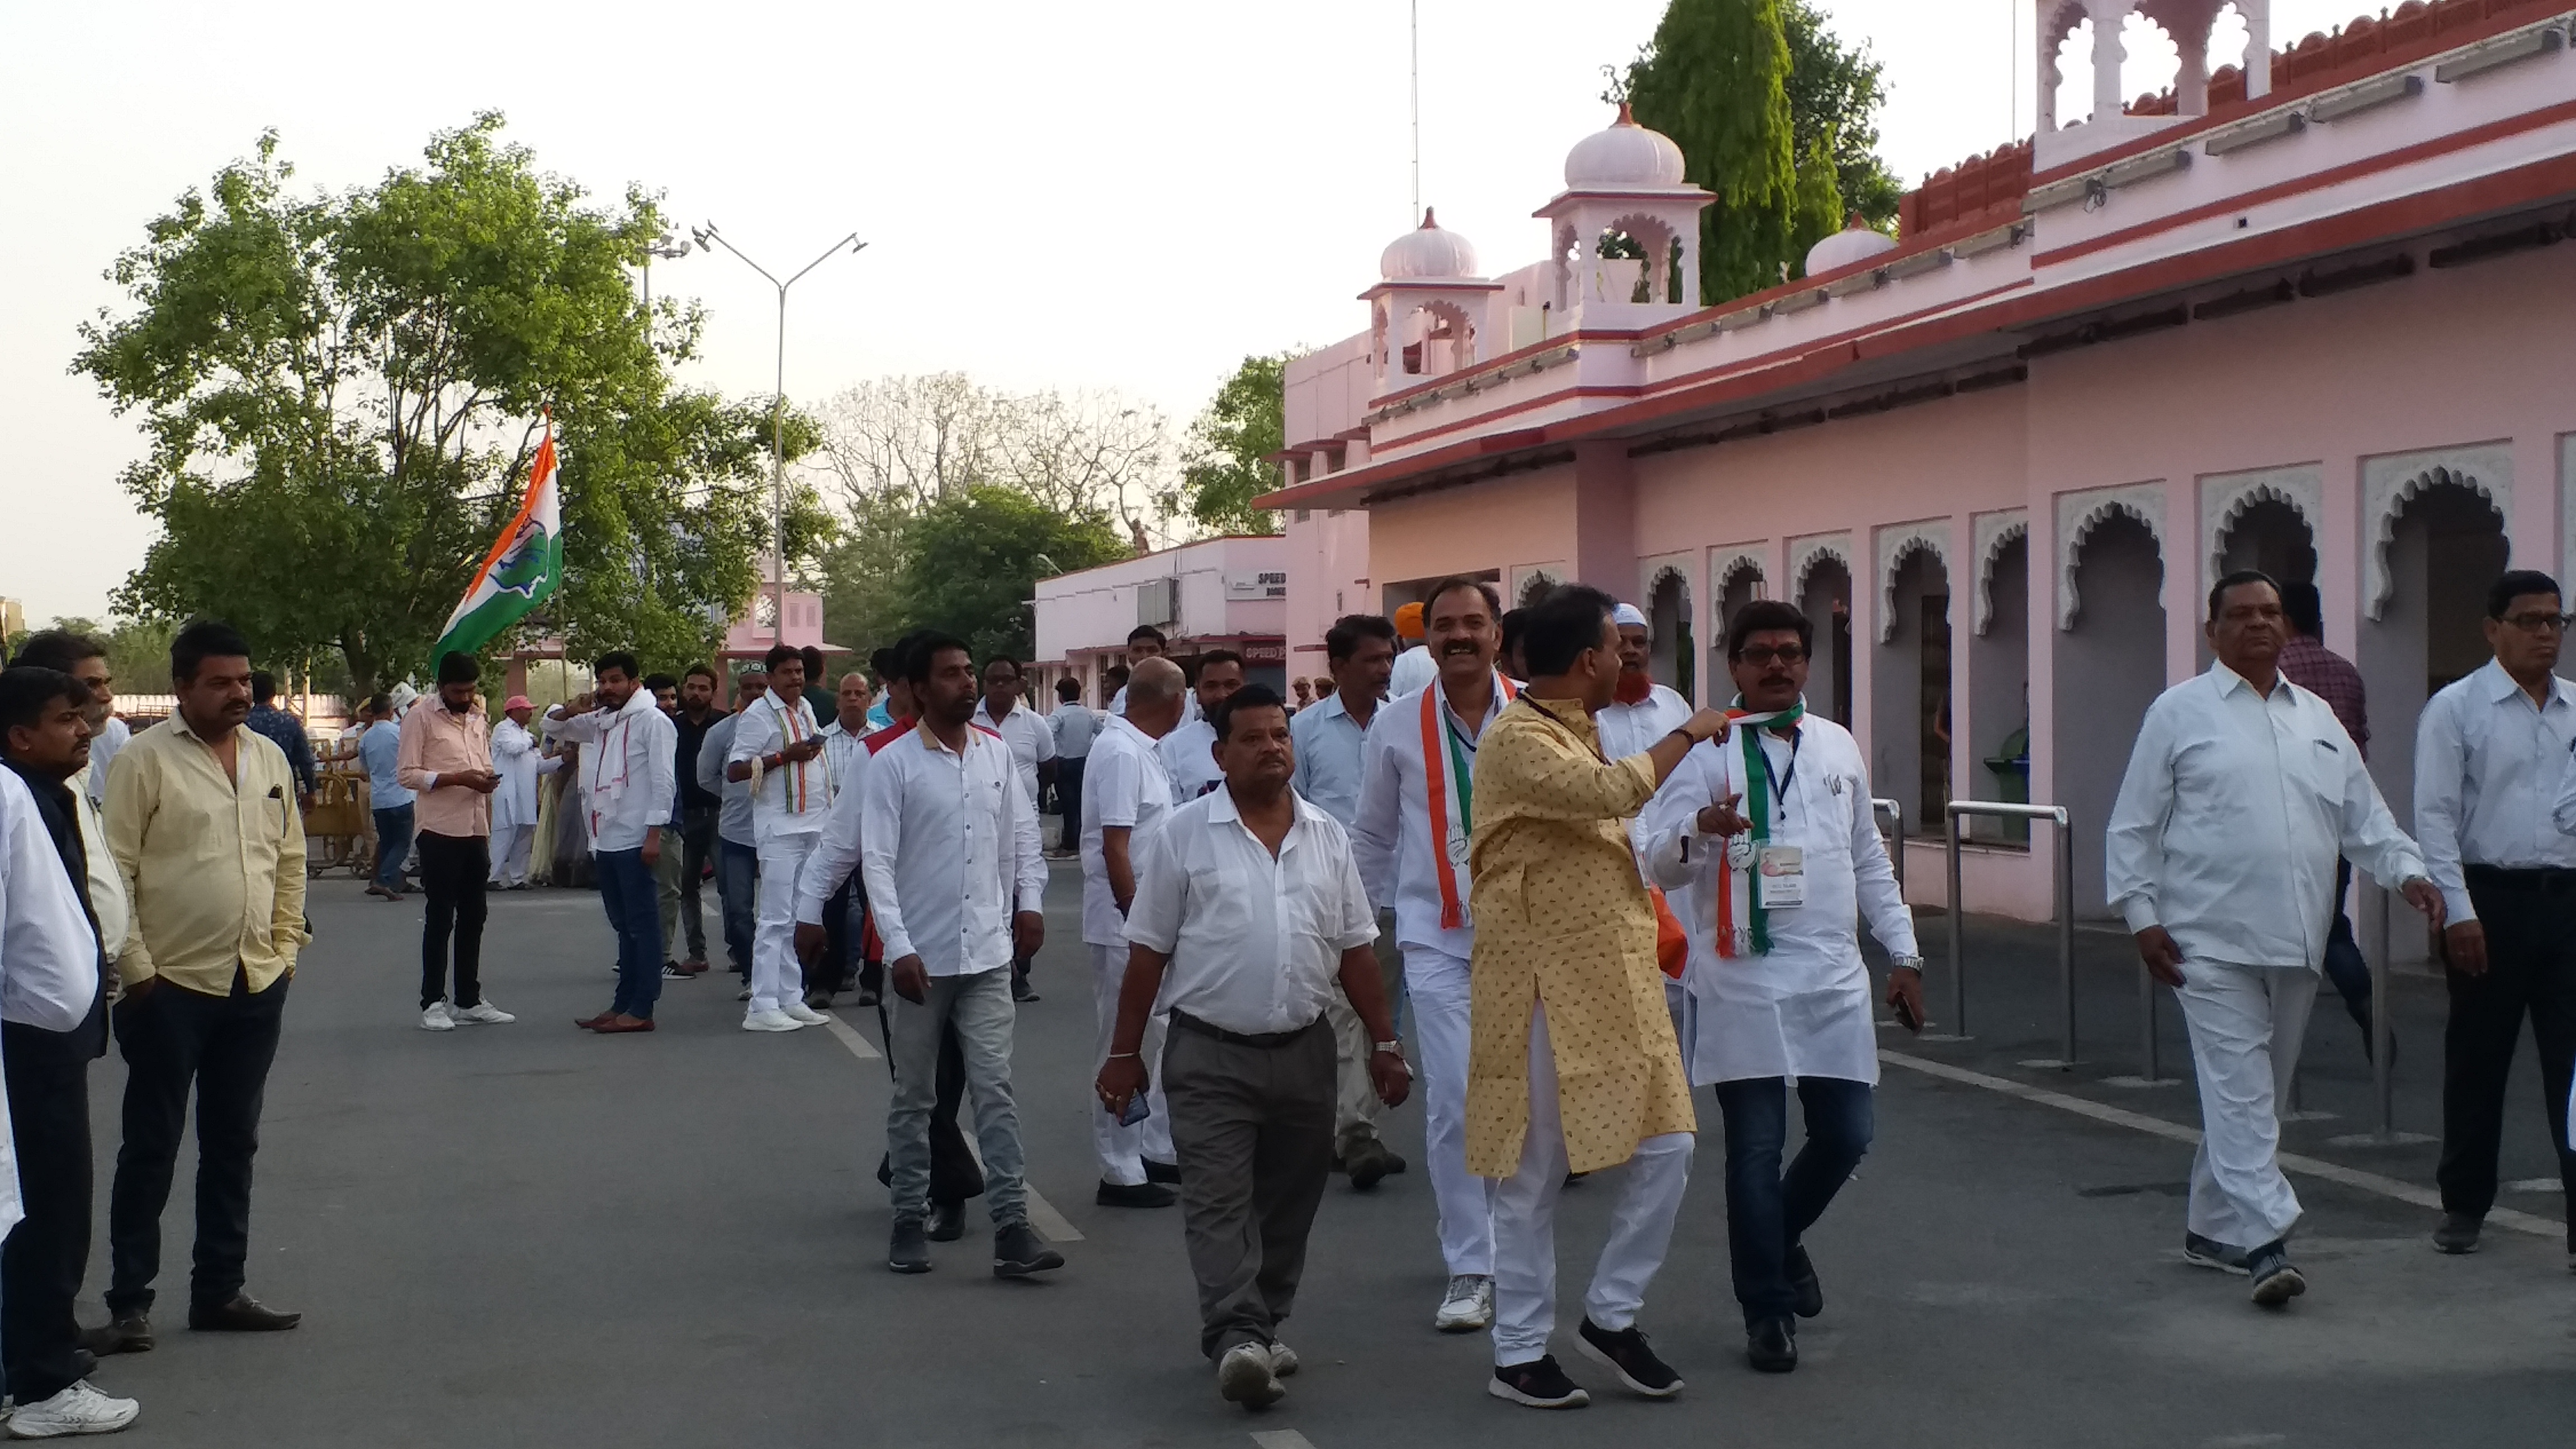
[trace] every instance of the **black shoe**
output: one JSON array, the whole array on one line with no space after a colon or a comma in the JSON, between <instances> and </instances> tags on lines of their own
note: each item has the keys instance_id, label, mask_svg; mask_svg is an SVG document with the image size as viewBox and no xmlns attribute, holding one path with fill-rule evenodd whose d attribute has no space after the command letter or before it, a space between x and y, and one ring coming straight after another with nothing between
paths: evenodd
<instances>
[{"instance_id":1,"label":"black shoe","mask_svg":"<svg viewBox=\"0 0 2576 1449\"><path fill-rule=\"evenodd\" d=\"M1041 996L1024 981L1014 981L1012 989L1012 998L1017 1003L1035 1003L1041 1000Z\"/></svg>"},{"instance_id":2,"label":"black shoe","mask_svg":"<svg viewBox=\"0 0 2576 1449\"><path fill-rule=\"evenodd\" d=\"M1793 1309L1797 1317L1811 1319L1818 1317L1823 1310L1824 1302L1821 1285L1808 1253L1802 1246L1791 1247L1787 1255L1785 1265L1793 1299Z\"/></svg>"},{"instance_id":3,"label":"black shoe","mask_svg":"<svg viewBox=\"0 0 2576 1449\"><path fill-rule=\"evenodd\" d=\"M217 1304L191 1304L188 1316L188 1327L193 1331L244 1332L290 1331L300 1323L301 1313L273 1311L246 1294L238 1292L229 1299Z\"/></svg>"},{"instance_id":4,"label":"black shoe","mask_svg":"<svg viewBox=\"0 0 2576 1449\"><path fill-rule=\"evenodd\" d=\"M1797 1367L1797 1351L1794 1334L1794 1320L1785 1317L1762 1320L1748 1330L1748 1361L1755 1370L1768 1373L1786 1373Z\"/></svg>"},{"instance_id":5,"label":"black shoe","mask_svg":"<svg viewBox=\"0 0 2576 1449\"><path fill-rule=\"evenodd\" d=\"M1176 1163L1165 1163L1148 1158L1141 1161L1149 1183L1178 1185L1181 1181L1181 1172Z\"/></svg>"},{"instance_id":6,"label":"black shoe","mask_svg":"<svg viewBox=\"0 0 2576 1449\"><path fill-rule=\"evenodd\" d=\"M138 1310L115 1316L112 1322L99 1328L84 1330L79 1337L79 1347L100 1357L123 1353L149 1352L156 1343L147 1312Z\"/></svg>"},{"instance_id":7,"label":"black shoe","mask_svg":"<svg viewBox=\"0 0 2576 1449\"><path fill-rule=\"evenodd\" d=\"M857 1004L861 1008L873 1008L880 1004L881 998L879 993L873 990L866 990L862 989Z\"/></svg>"},{"instance_id":8,"label":"black shoe","mask_svg":"<svg viewBox=\"0 0 2576 1449\"><path fill-rule=\"evenodd\" d=\"M1177 1201L1177 1193L1170 1187L1159 1183L1121 1184L1103 1180L1097 1185L1094 1204L1101 1206L1131 1208L1159 1208L1171 1206Z\"/></svg>"},{"instance_id":9,"label":"black shoe","mask_svg":"<svg viewBox=\"0 0 2576 1449\"><path fill-rule=\"evenodd\" d=\"M933 1204L925 1235L931 1242L951 1242L961 1240L965 1232L966 1218L964 1203Z\"/></svg>"},{"instance_id":10,"label":"black shoe","mask_svg":"<svg viewBox=\"0 0 2576 1449\"><path fill-rule=\"evenodd\" d=\"M2247 1256L2244 1251L2187 1230L2183 1250L2184 1261L2192 1265L2240 1275L2248 1274Z\"/></svg>"},{"instance_id":11,"label":"black shoe","mask_svg":"<svg viewBox=\"0 0 2576 1449\"><path fill-rule=\"evenodd\" d=\"M2304 1277L2287 1257L2285 1239L2276 1241L2248 1251L2248 1275L2252 1280L2251 1300L2260 1307L2277 1308L2285 1306L2289 1299L2306 1292Z\"/></svg>"},{"instance_id":12,"label":"black shoe","mask_svg":"<svg viewBox=\"0 0 2576 1449\"><path fill-rule=\"evenodd\" d=\"M1362 1139L1344 1154L1344 1165L1354 1191L1370 1191L1387 1173L1386 1161L1389 1155L1383 1145L1373 1139Z\"/></svg>"},{"instance_id":13,"label":"black shoe","mask_svg":"<svg viewBox=\"0 0 2576 1449\"><path fill-rule=\"evenodd\" d=\"M1024 1220L999 1227L995 1233L993 1276L1004 1278L1019 1278L1063 1267L1065 1260L1061 1254L1046 1244Z\"/></svg>"},{"instance_id":14,"label":"black shoe","mask_svg":"<svg viewBox=\"0 0 2576 1449\"><path fill-rule=\"evenodd\" d=\"M1656 1399L1671 1398L1684 1386L1680 1376L1652 1352L1644 1335L1634 1327L1615 1333L1598 1327L1586 1316L1578 1329L1578 1347L1586 1356L1613 1370L1623 1385L1634 1393Z\"/></svg>"},{"instance_id":15,"label":"black shoe","mask_svg":"<svg viewBox=\"0 0 2576 1449\"><path fill-rule=\"evenodd\" d=\"M933 1267L922 1220L903 1218L895 1221L888 1251L887 1264L892 1271L902 1274L917 1274L930 1272Z\"/></svg>"},{"instance_id":16,"label":"black shoe","mask_svg":"<svg viewBox=\"0 0 2576 1449\"><path fill-rule=\"evenodd\" d=\"M1403 1174L1407 1169L1407 1160L1402 1156L1384 1148L1381 1142L1380 1150L1386 1165L1387 1175Z\"/></svg>"},{"instance_id":17,"label":"black shoe","mask_svg":"<svg viewBox=\"0 0 2576 1449\"><path fill-rule=\"evenodd\" d=\"M2441 1222L2432 1235L2433 1244L2439 1252L2452 1255L2463 1255L2477 1252L2482 1226L2482 1216L2463 1213L2445 1213Z\"/></svg>"},{"instance_id":18,"label":"black shoe","mask_svg":"<svg viewBox=\"0 0 2576 1449\"><path fill-rule=\"evenodd\" d=\"M1551 1354L1533 1362L1495 1368L1487 1389L1492 1396L1534 1408L1565 1409L1584 1407L1589 1403L1588 1393L1568 1379Z\"/></svg>"}]
</instances>

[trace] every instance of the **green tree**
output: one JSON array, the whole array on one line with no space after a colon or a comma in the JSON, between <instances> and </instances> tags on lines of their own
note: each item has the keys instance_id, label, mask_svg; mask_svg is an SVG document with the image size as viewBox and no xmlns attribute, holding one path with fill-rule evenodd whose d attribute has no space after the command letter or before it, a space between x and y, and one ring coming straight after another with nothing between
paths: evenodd
<instances>
[{"instance_id":1,"label":"green tree","mask_svg":"<svg viewBox=\"0 0 2576 1449\"><path fill-rule=\"evenodd\" d=\"M662 220L640 190L606 209L502 139L503 119L488 113L430 140L423 165L392 170L371 189L293 196L274 133L146 227L146 239L109 269L133 309L86 325L74 370L91 376L120 413L138 413L149 451L121 480L162 533L116 597L118 611L154 621L217 614L241 627L268 661L339 658L357 692L415 671L493 537L515 508L549 407L560 438L568 575L543 622L581 645L639 643L664 660L701 654L742 599L766 541L766 411L672 388L665 366L693 355L703 316L664 300L648 330L626 276ZM802 494L791 516L790 557L813 544L824 516Z\"/></svg>"},{"instance_id":2,"label":"green tree","mask_svg":"<svg viewBox=\"0 0 2576 1449\"><path fill-rule=\"evenodd\" d=\"M1838 229L1852 210L1881 230L1892 230L1904 188L1876 153L1880 137L1876 118L1885 100L1883 65L1873 57L1866 42L1848 47L1833 34L1813 0L1781 0L1781 16L1790 59L1787 87L1795 150L1802 174L1814 149L1821 144L1832 158L1842 208L1833 220Z\"/></svg>"},{"instance_id":3,"label":"green tree","mask_svg":"<svg viewBox=\"0 0 2576 1449\"><path fill-rule=\"evenodd\" d=\"M1848 220L1838 185L1838 174L1829 137L1820 137L1803 153L1796 175L1796 197L1791 245L1802 266L1808 249L1827 236L1843 230Z\"/></svg>"},{"instance_id":4,"label":"green tree","mask_svg":"<svg viewBox=\"0 0 2576 1449\"><path fill-rule=\"evenodd\" d=\"M1129 550L1108 513L1097 509L1070 515L1057 512L1015 488L972 484L935 503L912 520L908 531L910 550L899 577L903 614L910 627L937 628L969 640L979 659L1006 653L1023 661L1033 655L1033 621L1028 604L1037 578L1086 568L1128 555Z\"/></svg>"},{"instance_id":5,"label":"green tree","mask_svg":"<svg viewBox=\"0 0 2576 1449\"><path fill-rule=\"evenodd\" d=\"M1284 371L1289 358L1284 354L1246 357L1191 426L1178 487L1161 500L1166 512L1185 512L1205 527L1220 533L1265 534L1280 531L1276 511L1251 507L1251 500L1280 486L1278 466L1267 458L1284 447Z\"/></svg>"},{"instance_id":6,"label":"green tree","mask_svg":"<svg viewBox=\"0 0 2576 1449\"><path fill-rule=\"evenodd\" d=\"M1688 179L1714 193L1716 200L1702 215L1701 295L1711 304L1776 285L1791 254L1796 193L1792 124L1786 85L1790 59L1778 0L1672 0L1651 41L1627 71L1625 92L1639 123L1668 135L1683 151Z\"/></svg>"}]
</instances>

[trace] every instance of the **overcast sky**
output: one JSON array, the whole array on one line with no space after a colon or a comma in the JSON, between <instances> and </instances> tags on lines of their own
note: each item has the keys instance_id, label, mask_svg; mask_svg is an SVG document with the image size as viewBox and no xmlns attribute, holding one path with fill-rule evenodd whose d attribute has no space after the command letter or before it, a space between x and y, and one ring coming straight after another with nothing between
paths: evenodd
<instances>
[{"instance_id":1,"label":"overcast sky","mask_svg":"<svg viewBox=\"0 0 2576 1449\"><path fill-rule=\"evenodd\" d=\"M152 536L113 481L137 438L67 366L79 321L121 301L99 273L151 218L275 126L303 184L340 190L417 159L428 133L497 107L544 165L613 200L630 180L663 190L675 220L718 219L728 237L782 276L854 228L870 247L826 264L797 288L788 321L787 390L810 403L867 376L952 368L1009 388L1122 389L1184 423L1244 354L1330 342L1360 329L1378 251L1412 221L1405 0L1154 0L651 4L451 0L432 11L340 3L125 4L10 6L0 28L0 190L11 216L0 236L0 515L8 521L0 594L22 598L31 618L98 613ZM1420 0L1422 196L1500 273L1544 254L1544 227L1528 215L1559 187L1566 148L1607 121L1601 67L1625 62L1650 34L1664 0ZM2027 69L2028 0L1828 0L1840 34L1871 43L1889 71L1882 153L1906 182L2019 134L2034 111ZM699 296L712 309L705 356L689 380L749 394L772 386L775 295L744 265L721 252L655 268L656 291ZM2348 19L2358 0L2275 0L2276 39ZM2172 66L2170 48L2131 57L2126 93L2156 88Z\"/></svg>"}]
</instances>

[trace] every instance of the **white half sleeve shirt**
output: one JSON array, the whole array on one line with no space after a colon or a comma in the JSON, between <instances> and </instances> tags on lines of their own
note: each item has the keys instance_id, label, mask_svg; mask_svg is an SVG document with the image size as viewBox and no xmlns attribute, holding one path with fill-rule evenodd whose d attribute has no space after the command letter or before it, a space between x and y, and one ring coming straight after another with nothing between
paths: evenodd
<instances>
[{"instance_id":1,"label":"white half sleeve shirt","mask_svg":"<svg viewBox=\"0 0 2576 1449\"><path fill-rule=\"evenodd\" d=\"M1173 803L1168 776L1152 741L1123 716L1113 716L1093 743L1085 765L1079 843L1084 882L1082 938L1087 945L1116 947L1125 944L1125 917L1120 914L1111 888L1102 841L1105 828L1122 827L1129 829L1128 856L1131 869L1141 872L1145 849Z\"/></svg>"}]
</instances>

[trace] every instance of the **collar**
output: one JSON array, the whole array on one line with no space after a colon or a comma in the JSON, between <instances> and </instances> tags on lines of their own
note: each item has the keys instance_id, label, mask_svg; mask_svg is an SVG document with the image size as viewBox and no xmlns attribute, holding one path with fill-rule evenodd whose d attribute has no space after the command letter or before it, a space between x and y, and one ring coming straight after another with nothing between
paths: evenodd
<instances>
[{"instance_id":1,"label":"collar","mask_svg":"<svg viewBox=\"0 0 2576 1449\"><path fill-rule=\"evenodd\" d=\"M1209 816L1212 822L1239 823L1241 818L1230 788L1220 780L1219 787L1207 793ZM1292 789L1287 792L1291 801L1293 814L1291 833L1297 828L1319 815L1320 811Z\"/></svg>"},{"instance_id":2,"label":"collar","mask_svg":"<svg viewBox=\"0 0 2576 1449\"><path fill-rule=\"evenodd\" d=\"M1597 739L1597 724L1580 699L1547 699L1524 693L1519 698L1588 739Z\"/></svg>"},{"instance_id":3,"label":"collar","mask_svg":"<svg viewBox=\"0 0 2576 1449\"><path fill-rule=\"evenodd\" d=\"M215 741L196 733L188 723L184 715L175 709L168 717L168 727L180 737L212 746ZM231 733L236 739L246 724L241 726L235 726ZM391 721L377 721L377 724L396 723Z\"/></svg>"},{"instance_id":4,"label":"collar","mask_svg":"<svg viewBox=\"0 0 2576 1449\"><path fill-rule=\"evenodd\" d=\"M2504 703L2516 695L2523 693L2522 686L2505 671L2499 661L2492 657L2471 676L2480 681L2480 692L2490 704ZM2572 701L2569 682L2552 674L2549 705Z\"/></svg>"},{"instance_id":5,"label":"collar","mask_svg":"<svg viewBox=\"0 0 2576 1449\"><path fill-rule=\"evenodd\" d=\"M1484 719L1478 722L1480 734L1483 726L1492 722L1510 702L1510 694L1505 689L1503 677L1498 670L1492 671L1493 691ZM1447 696L1443 681L1437 675L1426 688L1434 693L1444 713L1454 718L1463 719Z\"/></svg>"},{"instance_id":6,"label":"collar","mask_svg":"<svg viewBox=\"0 0 2576 1449\"><path fill-rule=\"evenodd\" d=\"M993 715L990 711L988 698L979 697L975 714L989 723L995 723L1011 714L1020 712L1020 707L1016 706L1012 709L999 716Z\"/></svg>"},{"instance_id":7,"label":"collar","mask_svg":"<svg viewBox=\"0 0 2576 1449\"><path fill-rule=\"evenodd\" d=\"M925 720L915 720L911 726L912 734L917 737L928 752L941 755L952 755L961 759L975 747L978 732L971 721L966 728L964 749L951 751L930 728Z\"/></svg>"},{"instance_id":8,"label":"collar","mask_svg":"<svg viewBox=\"0 0 2576 1449\"><path fill-rule=\"evenodd\" d=\"M2255 694L2254 685L2222 662L2213 661L2209 670L2210 675L2217 683L2221 695L2225 696L2241 690L2249 694ZM2286 698L2285 691L2295 687L2285 675L2278 675L2272 698Z\"/></svg>"},{"instance_id":9,"label":"collar","mask_svg":"<svg viewBox=\"0 0 2576 1449\"><path fill-rule=\"evenodd\" d=\"M14 760L0 757L0 765L16 773L38 799L50 801L58 811L68 811L71 806L73 793L68 782L40 774Z\"/></svg>"},{"instance_id":10,"label":"collar","mask_svg":"<svg viewBox=\"0 0 2576 1449\"><path fill-rule=\"evenodd\" d=\"M1310 708L1320 712L1326 712L1346 718L1351 717L1345 700L1339 690L1334 690ZM1380 695L1376 702L1379 710L1383 710L1390 702L1387 697Z\"/></svg>"}]
</instances>

